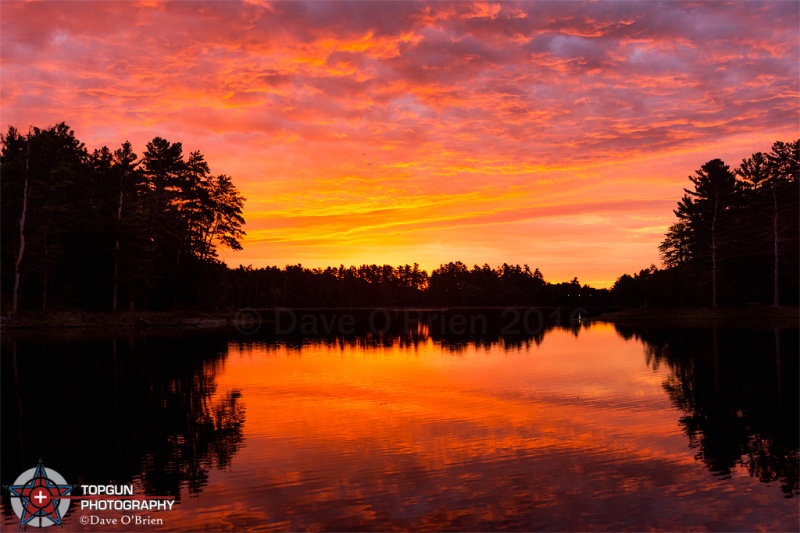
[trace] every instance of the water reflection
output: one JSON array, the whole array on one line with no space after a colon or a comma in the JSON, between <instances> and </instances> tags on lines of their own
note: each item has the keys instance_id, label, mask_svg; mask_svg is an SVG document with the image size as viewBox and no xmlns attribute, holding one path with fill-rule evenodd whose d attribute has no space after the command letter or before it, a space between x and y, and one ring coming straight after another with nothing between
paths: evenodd
<instances>
[{"instance_id":1,"label":"water reflection","mask_svg":"<svg viewBox=\"0 0 800 533\"><path fill-rule=\"evenodd\" d=\"M670 373L663 385L673 403L681 411L680 423L699 459L716 475L729 476L736 465L745 467L749 474L764 482L779 482L782 490L787 497L798 495L798 404L798 330L747 331L727 330L632 330L618 326L621 335L641 339L647 348L647 362L655 369L662 365L668 366Z\"/></svg>"},{"instance_id":2,"label":"water reflection","mask_svg":"<svg viewBox=\"0 0 800 533\"><path fill-rule=\"evenodd\" d=\"M209 470L226 468L243 443L244 407L237 389L216 393L216 376L223 369L227 351L227 340L217 334L129 334L121 336L100 336L77 332L61 332L50 335L19 332L3 335L2 360L3 472L22 472L42 457L75 484L135 483L145 493L180 498L182 486L191 494L199 493L207 483Z\"/></svg>"},{"instance_id":3,"label":"water reflection","mask_svg":"<svg viewBox=\"0 0 800 533\"><path fill-rule=\"evenodd\" d=\"M139 492L183 498L162 530L574 530L669 529L788 529L797 524L796 505L782 497L798 494L798 330L758 331L634 329L551 319L541 326L509 330L507 321L487 321L487 328L451 335L427 324L323 336L194 332L177 332L101 336L73 333L54 335L4 333L2 349L2 472L20 473L41 457L73 483L135 483ZM5 526L14 524L4 493ZM74 511L67 526L80 530Z\"/></svg>"},{"instance_id":4,"label":"water reflection","mask_svg":"<svg viewBox=\"0 0 800 533\"><path fill-rule=\"evenodd\" d=\"M252 310L254 322L247 329L247 334L238 336L236 340L247 343L280 344L296 350L311 344L356 348L397 346L417 349L430 341L450 352L462 352L468 349L503 347L507 349L529 349L540 344L548 332L556 328L570 331L577 337L579 330L588 328L590 323L580 318L588 312L582 308L537 308L479 309L461 308L434 310L353 310L342 315L336 310Z\"/></svg>"}]
</instances>

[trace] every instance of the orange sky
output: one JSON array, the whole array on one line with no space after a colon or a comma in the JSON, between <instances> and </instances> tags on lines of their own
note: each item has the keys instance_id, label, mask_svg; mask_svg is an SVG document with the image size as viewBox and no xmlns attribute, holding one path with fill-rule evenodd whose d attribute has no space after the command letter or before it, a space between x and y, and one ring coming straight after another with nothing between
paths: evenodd
<instances>
[{"instance_id":1,"label":"orange sky","mask_svg":"<svg viewBox=\"0 0 800 533\"><path fill-rule=\"evenodd\" d=\"M465 2L252 2L3 2L0 6L0 123L22 129L66 121L90 149L131 141L139 155L156 135L204 153L214 172L230 174L247 199L245 251L223 254L228 264L325 266L370 263L418 263L429 271L442 262L523 263L540 268L549 282L572 279L608 287L618 276L658 262L657 248L690 173L716 156L733 166L752 153L800 136L799 87L800 19L796 2L749 3Z\"/></svg>"}]
</instances>

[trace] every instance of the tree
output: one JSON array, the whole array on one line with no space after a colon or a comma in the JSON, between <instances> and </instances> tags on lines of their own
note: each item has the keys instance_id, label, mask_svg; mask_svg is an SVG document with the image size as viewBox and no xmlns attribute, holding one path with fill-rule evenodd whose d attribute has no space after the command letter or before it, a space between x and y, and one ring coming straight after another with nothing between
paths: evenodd
<instances>
[{"instance_id":1,"label":"tree","mask_svg":"<svg viewBox=\"0 0 800 533\"><path fill-rule=\"evenodd\" d=\"M2 141L3 146L2 161L6 171L4 174L7 178L9 161L24 151L23 189L21 196L21 211L18 222L19 234L18 252L14 264L14 280L12 302L12 312L16 313L18 309L20 285L20 271L25 249L25 228L29 190L30 144L30 131L27 138L23 139L16 129L12 126ZM9 195L3 190L3 200ZM3 209L4 214L9 211L4 204ZM3 241L9 242L4 234ZM8 183L8 178L3 182ZM4 224L4 228L9 225Z\"/></svg>"},{"instance_id":2,"label":"tree","mask_svg":"<svg viewBox=\"0 0 800 533\"><path fill-rule=\"evenodd\" d=\"M210 169L201 152L195 151L190 154L180 184L180 190L177 196L171 201L171 205L175 208L181 223L181 246L180 257L190 258L195 257L204 258L203 243L203 230L210 222L214 215L210 187L211 174Z\"/></svg>"},{"instance_id":3,"label":"tree","mask_svg":"<svg viewBox=\"0 0 800 533\"><path fill-rule=\"evenodd\" d=\"M182 143L172 143L160 137L155 137L146 147L142 162L146 178L148 182L149 192L151 200L150 224L151 230L166 212L171 200L180 189L182 175L186 167L183 157Z\"/></svg>"},{"instance_id":4,"label":"tree","mask_svg":"<svg viewBox=\"0 0 800 533\"><path fill-rule=\"evenodd\" d=\"M5 285L13 284L11 308L12 313L20 308L26 298L38 293L41 307L46 308L48 304L48 287L57 287L66 300L77 291L76 269L74 259L79 257L82 234L93 215L91 186L75 187L86 177L82 171L88 157L84 145L79 142L66 124L61 123L46 129L31 127L27 136L23 137L12 127L3 139L2 165L3 185L2 205L3 217L3 271L13 273L13 280L3 276Z\"/></svg>"},{"instance_id":5,"label":"tree","mask_svg":"<svg viewBox=\"0 0 800 533\"><path fill-rule=\"evenodd\" d=\"M430 280L430 292L434 302L438 305L458 305L462 303L460 296L463 296L463 292L469 284L469 279L470 275L466 265L459 261L442 265L431 273Z\"/></svg>"},{"instance_id":6,"label":"tree","mask_svg":"<svg viewBox=\"0 0 800 533\"><path fill-rule=\"evenodd\" d=\"M659 254L664 265L667 268L679 267L688 263L691 258L691 233L689 224L684 221L680 221L670 226L664 240L659 247Z\"/></svg>"},{"instance_id":7,"label":"tree","mask_svg":"<svg viewBox=\"0 0 800 533\"><path fill-rule=\"evenodd\" d=\"M781 300L781 272L782 256L786 254L782 248L790 248L797 239L797 181L800 156L800 140L791 143L775 142L769 155L759 152L744 160L736 172L741 178L748 200L750 214L746 230L751 234L752 250L757 259L756 264L765 263L757 257L769 256L771 264L772 304L778 306Z\"/></svg>"},{"instance_id":8,"label":"tree","mask_svg":"<svg viewBox=\"0 0 800 533\"><path fill-rule=\"evenodd\" d=\"M204 222L200 232L200 253L199 258L204 261L211 257L217 257L215 242L217 242L233 250L242 250L241 240L246 233L241 229L245 222L241 213L246 199L242 197L229 176L222 174L207 180L206 185L206 193L209 199L209 209L201 220Z\"/></svg>"},{"instance_id":9,"label":"tree","mask_svg":"<svg viewBox=\"0 0 800 533\"><path fill-rule=\"evenodd\" d=\"M245 233L242 229L245 222L242 212L245 201L227 174L213 175L201 152L194 150L184 162L181 143L171 143L157 136L147 146L142 163L148 186L150 217L149 230L155 246L154 268L161 278L156 285L161 295L171 294L173 302L182 290L185 297L193 293L195 300L204 281L205 265L217 261L217 244L236 250L242 250L241 241Z\"/></svg>"},{"instance_id":10,"label":"tree","mask_svg":"<svg viewBox=\"0 0 800 533\"><path fill-rule=\"evenodd\" d=\"M772 150L767 157L769 164L769 194L772 200L771 205L773 257L773 306L780 306L780 286L781 242L789 243L793 252L792 257L797 259L798 227L798 184L800 176L800 139L790 143L778 142L773 144Z\"/></svg>"},{"instance_id":11,"label":"tree","mask_svg":"<svg viewBox=\"0 0 800 533\"><path fill-rule=\"evenodd\" d=\"M122 236L126 235L126 251L135 246L133 236L137 231L126 231L126 225L143 229L140 218L142 211L137 201L143 193L143 179L139 166L139 162L130 142L126 141L114 152L111 170L111 175L115 180L118 190L118 199L116 209L112 305L112 310L117 311L120 283L120 267L121 261L127 268L128 276L140 269L130 263L125 264L121 247ZM148 254L142 254L139 261L146 260ZM133 299L129 294L129 309L133 304ZM124 219L123 212L127 215Z\"/></svg>"},{"instance_id":12,"label":"tree","mask_svg":"<svg viewBox=\"0 0 800 533\"><path fill-rule=\"evenodd\" d=\"M147 185L146 192L148 212L148 224L147 233L153 245L152 250L153 277L151 281L155 291L150 292L156 296L156 305L173 305L177 302L180 287L184 280L178 275L183 238L183 222L178 211L181 203L175 202L185 186L186 163L183 158L183 148L181 143L172 143L161 137L156 137L147 144L142 159L142 167Z\"/></svg>"},{"instance_id":13,"label":"tree","mask_svg":"<svg viewBox=\"0 0 800 533\"><path fill-rule=\"evenodd\" d=\"M696 187L691 191L687 189L675 212L678 219L668 230L659 249L667 274L659 276L659 288L663 281L696 294L702 285L698 281L704 277L711 282L711 304L719 303L721 297L728 302L744 303L771 301L775 307L787 301L797 302L799 286L796 273L800 267L800 179L800 139L790 143L776 142L769 153L758 152L743 160L733 175L720 160L709 161L690 179Z\"/></svg>"},{"instance_id":14,"label":"tree","mask_svg":"<svg viewBox=\"0 0 800 533\"><path fill-rule=\"evenodd\" d=\"M156 137L148 146L141 163L127 141L114 151L105 146L89 153L65 123L43 129L32 127L25 137L12 126L2 138L0 195L2 224L0 263L3 303L13 311L36 306L88 307L117 309L126 296L131 309L140 298L146 304L152 294L160 306L192 301L190 290L203 281L219 295L226 284L225 266L215 259L218 244L240 250L244 221L242 214L244 201L228 175L213 176L200 152L193 152L185 162L181 145Z\"/></svg>"},{"instance_id":15,"label":"tree","mask_svg":"<svg viewBox=\"0 0 800 533\"><path fill-rule=\"evenodd\" d=\"M789 260L789 269L783 269L793 275L794 286L788 292L796 297L797 293L797 280L798 262L800 254L800 138L790 143L778 142L774 143L771 151L768 155L772 177L773 222L774 266L774 286L775 296L774 305L779 305L778 295L779 291L780 266L782 262L782 255Z\"/></svg>"},{"instance_id":16,"label":"tree","mask_svg":"<svg viewBox=\"0 0 800 533\"><path fill-rule=\"evenodd\" d=\"M711 305L716 306L718 302L717 291L721 261L730 257L729 252L733 247L735 228L733 223L735 210L739 203L740 189L734 175L721 159L714 159L703 165L696 175L688 177L694 186L694 190L684 189L685 194L674 212L683 226L679 230L686 233L682 238L688 240L688 251L691 259L707 267L710 272L711 296ZM679 248L674 247L676 235L668 235L667 239L662 245L664 252L669 257L682 254Z\"/></svg>"}]
</instances>

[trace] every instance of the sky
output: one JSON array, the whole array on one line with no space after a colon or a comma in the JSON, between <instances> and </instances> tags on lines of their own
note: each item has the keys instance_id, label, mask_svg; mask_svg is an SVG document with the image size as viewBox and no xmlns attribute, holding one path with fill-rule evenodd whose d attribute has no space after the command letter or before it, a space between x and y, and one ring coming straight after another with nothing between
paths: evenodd
<instances>
[{"instance_id":1,"label":"sky","mask_svg":"<svg viewBox=\"0 0 800 533\"><path fill-rule=\"evenodd\" d=\"M518 263L540 269L548 282L578 280L596 287L608 287L620 276L659 263L658 248L690 175L710 159L721 158L733 168L754 152L800 137L800 2L758 2L304 2L166 2L146 1L0 3L0 127L21 129L66 122L90 150L130 141L139 155L156 135L184 145L184 153L201 150L215 174L229 174L246 199L244 251L222 253L229 266L418 264L429 271L443 263L460 260L468 265Z\"/></svg>"}]
</instances>

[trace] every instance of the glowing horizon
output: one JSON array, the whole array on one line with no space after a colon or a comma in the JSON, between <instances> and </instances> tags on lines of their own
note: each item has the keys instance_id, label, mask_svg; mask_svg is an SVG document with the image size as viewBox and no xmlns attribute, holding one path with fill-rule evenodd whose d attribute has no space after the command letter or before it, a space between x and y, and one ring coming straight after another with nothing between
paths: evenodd
<instances>
[{"instance_id":1,"label":"glowing horizon","mask_svg":"<svg viewBox=\"0 0 800 533\"><path fill-rule=\"evenodd\" d=\"M184 144L184 151L202 150L213 172L228 174L246 198L244 251L222 254L230 267L299 264L309 267L417 263L428 272L446 262L530 264L552 282L578 280L597 287L610 286L619 275L659 263L657 248L690 175L709 159L721 158L733 168L755 151L768 151L774 141L800 138L798 9L792 2L719 3L492 2L250 2L3 2L0 13L2 127L48 126L64 120L89 149L131 141L138 155L155 135Z\"/></svg>"}]
</instances>

